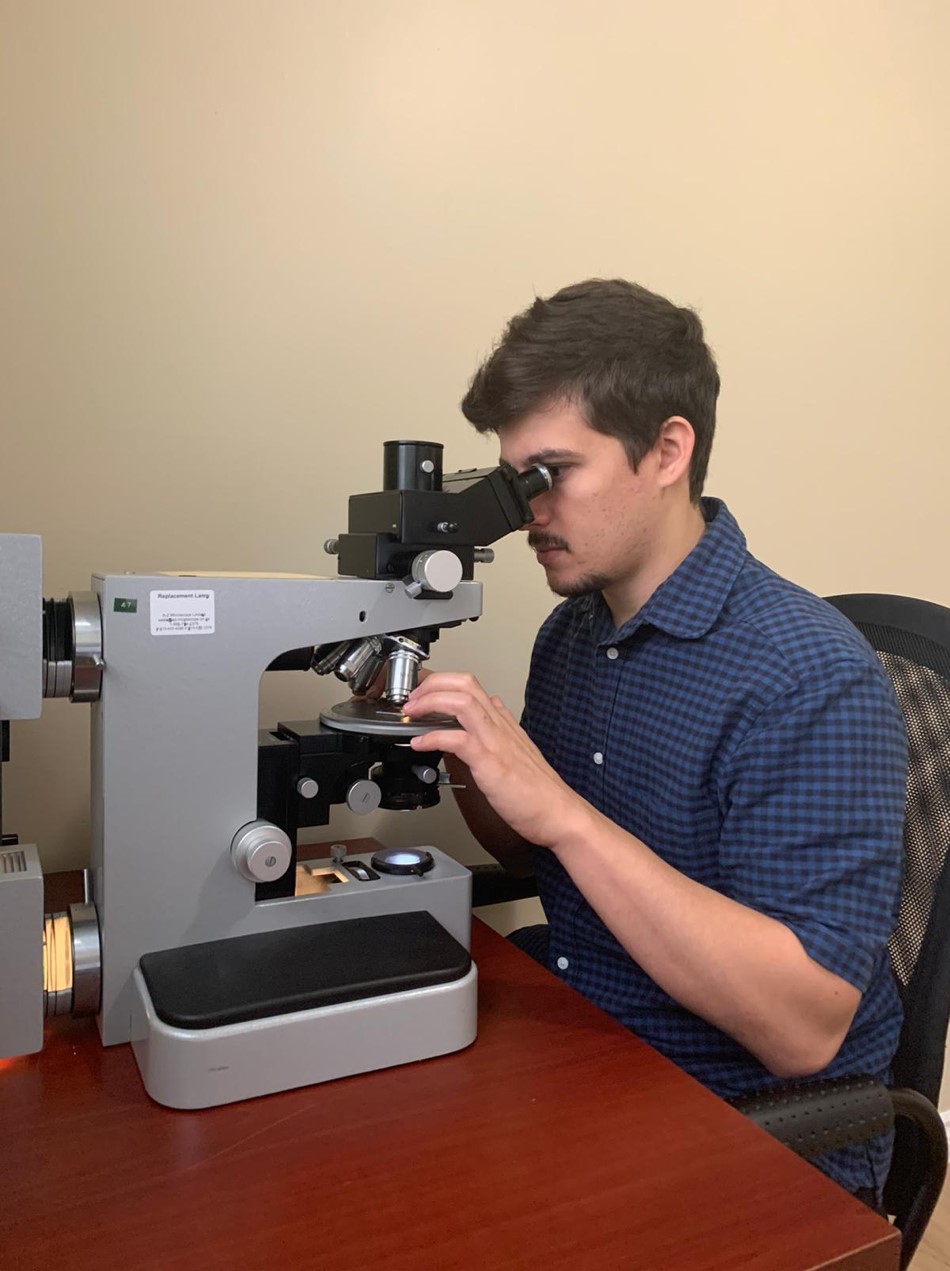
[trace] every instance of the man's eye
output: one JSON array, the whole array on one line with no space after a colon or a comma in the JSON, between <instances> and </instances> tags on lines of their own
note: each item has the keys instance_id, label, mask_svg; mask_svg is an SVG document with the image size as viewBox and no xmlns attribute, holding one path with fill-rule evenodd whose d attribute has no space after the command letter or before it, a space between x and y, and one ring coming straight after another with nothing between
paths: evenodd
<instances>
[{"instance_id":1,"label":"man's eye","mask_svg":"<svg viewBox=\"0 0 950 1271\"><path fill-rule=\"evenodd\" d=\"M547 464L547 468L552 480L555 484L560 480L564 473L565 469L557 465Z\"/></svg>"}]
</instances>

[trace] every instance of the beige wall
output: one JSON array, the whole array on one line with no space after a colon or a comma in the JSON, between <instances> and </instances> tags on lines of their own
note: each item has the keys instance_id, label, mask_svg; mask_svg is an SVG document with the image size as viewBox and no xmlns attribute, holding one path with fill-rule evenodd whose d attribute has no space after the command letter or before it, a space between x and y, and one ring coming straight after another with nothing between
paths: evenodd
<instances>
[{"instance_id":1,"label":"beige wall","mask_svg":"<svg viewBox=\"0 0 950 1271\"><path fill-rule=\"evenodd\" d=\"M491 462L495 447L470 431L455 408L468 376L509 315L539 293L588 275L629 276L700 309L725 382L709 490L728 499L758 556L815 591L894 590L950 603L946 559L946 350L950 313L948 155L950 7L925 0L620 0L324 0L170 0L0 0L0 239L4 251L0 381L0 528L44 535L46 595L85 588L90 572L177 567L326 571L321 541L344 527L347 494L378 487L383 439L412 435L444 440L448 468ZM39 722L16 725L6 784L8 825L40 844L47 869L81 864L86 852L87 711L57 700ZM508 540L485 571L486 617L440 642L437 665L472 668L517 709L532 635L552 603L521 541ZM421 816L333 822L332 833L371 832L392 842L425 838L476 856L451 806ZM291 676L265 689L264 718L315 711L340 695L315 677Z\"/></svg>"}]
</instances>

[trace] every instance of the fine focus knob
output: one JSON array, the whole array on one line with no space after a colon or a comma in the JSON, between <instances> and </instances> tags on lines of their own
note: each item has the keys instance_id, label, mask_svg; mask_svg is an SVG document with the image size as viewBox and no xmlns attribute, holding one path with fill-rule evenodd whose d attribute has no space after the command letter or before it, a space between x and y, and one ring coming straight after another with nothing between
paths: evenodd
<instances>
[{"instance_id":1,"label":"fine focus knob","mask_svg":"<svg viewBox=\"0 0 950 1271\"><path fill-rule=\"evenodd\" d=\"M272 882L279 878L287 871L293 856L290 840L284 831L265 820L256 820L241 828L235 835L231 845L232 861L242 876L252 882L259 883Z\"/></svg>"},{"instance_id":2,"label":"fine focus knob","mask_svg":"<svg viewBox=\"0 0 950 1271\"><path fill-rule=\"evenodd\" d=\"M346 799L347 805L352 812L359 815L364 815L376 811L380 805L382 794L380 787L374 782L368 779L360 779L353 782L347 790Z\"/></svg>"},{"instance_id":3,"label":"fine focus knob","mask_svg":"<svg viewBox=\"0 0 950 1271\"><path fill-rule=\"evenodd\" d=\"M319 784L313 777L303 777L297 781L296 788L297 792L302 798L311 799L315 797L319 792Z\"/></svg>"},{"instance_id":4,"label":"fine focus knob","mask_svg":"<svg viewBox=\"0 0 950 1271\"><path fill-rule=\"evenodd\" d=\"M423 587L438 592L452 592L461 580L463 569L460 559L452 552L446 549L435 549L421 553L413 560L411 573L414 581Z\"/></svg>"}]
</instances>

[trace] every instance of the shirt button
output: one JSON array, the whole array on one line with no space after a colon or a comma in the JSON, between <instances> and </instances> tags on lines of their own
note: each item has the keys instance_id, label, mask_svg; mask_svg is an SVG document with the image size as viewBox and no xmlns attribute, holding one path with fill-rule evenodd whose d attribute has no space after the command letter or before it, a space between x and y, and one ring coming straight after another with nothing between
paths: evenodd
<instances>
[{"instance_id":1,"label":"shirt button","mask_svg":"<svg viewBox=\"0 0 950 1271\"><path fill-rule=\"evenodd\" d=\"M619 656L619 650L614 646L607 647L606 654L607 658L611 660L616 660Z\"/></svg>"},{"instance_id":2,"label":"shirt button","mask_svg":"<svg viewBox=\"0 0 950 1271\"><path fill-rule=\"evenodd\" d=\"M604 755L600 752L595 752L593 755L593 762L597 765L602 765L604 760Z\"/></svg>"},{"instance_id":3,"label":"shirt button","mask_svg":"<svg viewBox=\"0 0 950 1271\"><path fill-rule=\"evenodd\" d=\"M569 958L560 955L557 960L556 965L561 970L566 970L569 966Z\"/></svg>"}]
</instances>

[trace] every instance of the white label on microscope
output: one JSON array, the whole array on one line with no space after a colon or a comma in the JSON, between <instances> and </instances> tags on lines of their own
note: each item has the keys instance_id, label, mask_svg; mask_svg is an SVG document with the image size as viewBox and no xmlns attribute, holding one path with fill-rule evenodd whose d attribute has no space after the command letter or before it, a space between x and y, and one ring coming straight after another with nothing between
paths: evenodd
<instances>
[{"instance_id":1,"label":"white label on microscope","mask_svg":"<svg viewBox=\"0 0 950 1271\"><path fill-rule=\"evenodd\" d=\"M150 622L152 635L184 635L213 634L215 630L214 592L210 590L152 590L150 594Z\"/></svg>"}]
</instances>

